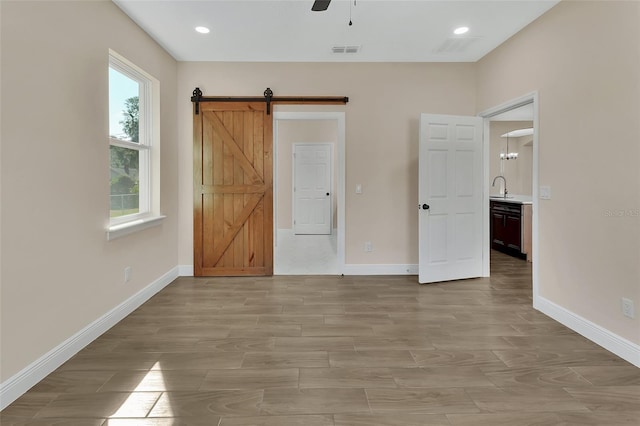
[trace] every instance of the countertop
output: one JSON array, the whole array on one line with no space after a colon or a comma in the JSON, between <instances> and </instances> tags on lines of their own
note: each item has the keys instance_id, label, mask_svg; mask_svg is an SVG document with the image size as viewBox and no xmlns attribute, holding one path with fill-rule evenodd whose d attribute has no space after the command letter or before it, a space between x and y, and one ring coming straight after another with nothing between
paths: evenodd
<instances>
[{"instance_id":1,"label":"countertop","mask_svg":"<svg viewBox=\"0 0 640 426\"><path fill-rule=\"evenodd\" d=\"M532 204L532 196L512 194L508 194L508 198L505 199L502 195L490 195L490 201L497 201L518 204Z\"/></svg>"}]
</instances>

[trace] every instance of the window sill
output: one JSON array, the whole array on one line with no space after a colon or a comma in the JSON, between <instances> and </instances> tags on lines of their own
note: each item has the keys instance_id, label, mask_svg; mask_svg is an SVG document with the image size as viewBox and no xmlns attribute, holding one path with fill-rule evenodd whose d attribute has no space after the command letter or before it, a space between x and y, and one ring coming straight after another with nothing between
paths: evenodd
<instances>
[{"instance_id":1,"label":"window sill","mask_svg":"<svg viewBox=\"0 0 640 426\"><path fill-rule=\"evenodd\" d=\"M158 216L152 216L120 224L110 226L107 231L107 240L112 240L152 227L159 226L166 217L163 214Z\"/></svg>"}]
</instances>

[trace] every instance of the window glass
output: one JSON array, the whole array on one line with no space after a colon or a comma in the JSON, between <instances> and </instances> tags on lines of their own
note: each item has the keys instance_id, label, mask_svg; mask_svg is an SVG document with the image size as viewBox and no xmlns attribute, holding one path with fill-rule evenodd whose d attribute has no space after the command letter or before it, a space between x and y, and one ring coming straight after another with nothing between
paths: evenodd
<instances>
[{"instance_id":1,"label":"window glass","mask_svg":"<svg viewBox=\"0 0 640 426\"><path fill-rule=\"evenodd\" d=\"M149 187L148 176L150 143L143 138L148 134L144 128L149 124L142 113L146 107L144 103L147 99L144 94L148 92L148 84L144 78L140 77L135 69L129 69L128 65L119 61L109 66L109 130L110 152L110 217L113 223L119 223L129 220L134 220L138 214L148 213Z\"/></svg>"},{"instance_id":2,"label":"window glass","mask_svg":"<svg viewBox=\"0 0 640 426\"><path fill-rule=\"evenodd\" d=\"M110 145L110 158L111 164L110 171L111 175L110 180L110 217L117 217L139 213L140 187L140 154L139 150Z\"/></svg>"},{"instance_id":3,"label":"window glass","mask_svg":"<svg viewBox=\"0 0 640 426\"><path fill-rule=\"evenodd\" d=\"M109 68L109 129L110 137L116 139L129 141L139 143L139 113L140 83L128 77L112 68Z\"/></svg>"}]
</instances>

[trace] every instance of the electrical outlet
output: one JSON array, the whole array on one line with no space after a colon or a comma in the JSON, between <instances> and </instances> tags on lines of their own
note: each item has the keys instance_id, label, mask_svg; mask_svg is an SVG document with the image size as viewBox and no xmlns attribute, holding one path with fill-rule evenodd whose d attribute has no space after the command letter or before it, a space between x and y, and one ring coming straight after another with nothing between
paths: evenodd
<instances>
[{"instance_id":1,"label":"electrical outlet","mask_svg":"<svg viewBox=\"0 0 640 426\"><path fill-rule=\"evenodd\" d=\"M132 272L132 268L129 266L128 266L124 268L124 282L126 283L130 281L131 280Z\"/></svg>"},{"instance_id":2,"label":"electrical outlet","mask_svg":"<svg viewBox=\"0 0 640 426\"><path fill-rule=\"evenodd\" d=\"M364 249L365 252L371 252L373 251L373 247L371 242L365 242Z\"/></svg>"},{"instance_id":3,"label":"electrical outlet","mask_svg":"<svg viewBox=\"0 0 640 426\"><path fill-rule=\"evenodd\" d=\"M634 304L633 300L625 298L622 298L622 312L624 316L631 318L635 318L635 313Z\"/></svg>"},{"instance_id":4,"label":"electrical outlet","mask_svg":"<svg viewBox=\"0 0 640 426\"><path fill-rule=\"evenodd\" d=\"M540 186L539 189L539 198L542 199L548 200L551 199L551 187L549 186Z\"/></svg>"}]
</instances>

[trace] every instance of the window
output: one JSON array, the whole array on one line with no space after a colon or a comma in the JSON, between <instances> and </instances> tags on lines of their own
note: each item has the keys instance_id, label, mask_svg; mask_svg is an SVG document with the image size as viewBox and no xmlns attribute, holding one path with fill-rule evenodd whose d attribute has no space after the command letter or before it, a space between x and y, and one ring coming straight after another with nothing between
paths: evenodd
<instances>
[{"instance_id":1,"label":"window","mask_svg":"<svg viewBox=\"0 0 640 426\"><path fill-rule=\"evenodd\" d=\"M159 82L151 76L111 50L109 58L109 134L110 156L110 218L109 239L137 229L128 229L159 217L159 201L152 194L159 194L158 189L153 187L152 176L156 175L159 164L158 134L157 129Z\"/></svg>"}]
</instances>

